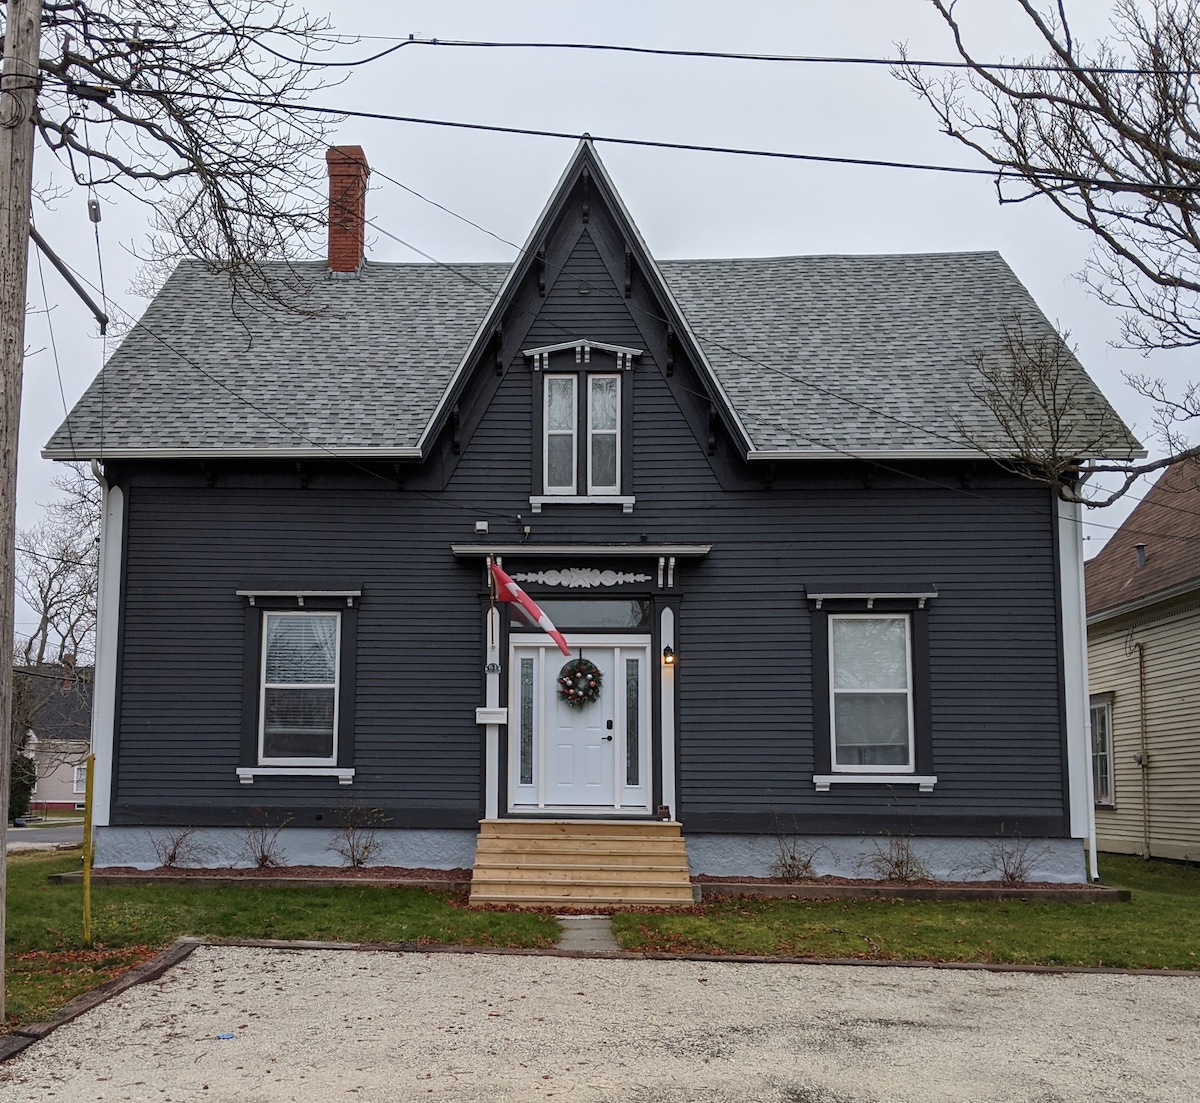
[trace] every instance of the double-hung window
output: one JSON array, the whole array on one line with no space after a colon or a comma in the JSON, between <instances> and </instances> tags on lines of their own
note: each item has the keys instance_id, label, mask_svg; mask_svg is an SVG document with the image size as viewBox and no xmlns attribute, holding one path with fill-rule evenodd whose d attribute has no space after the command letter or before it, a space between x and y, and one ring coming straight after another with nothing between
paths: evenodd
<instances>
[{"instance_id":1,"label":"double-hung window","mask_svg":"<svg viewBox=\"0 0 1200 1103\"><path fill-rule=\"evenodd\" d=\"M1112 697L1107 695L1092 697L1090 703L1090 715L1092 750L1092 762L1095 806L1110 807L1115 806L1113 778L1112 730Z\"/></svg>"},{"instance_id":2,"label":"double-hung window","mask_svg":"<svg viewBox=\"0 0 1200 1103\"><path fill-rule=\"evenodd\" d=\"M524 350L533 370L533 473L530 502L534 514L548 505L620 505L624 512L633 512L636 499L632 491L633 368L640 349L582 339Z\"/></svg>"},{"instance_id":3,"label":"double-hung window","mask_svg":"<svg viewBox=\"0 0 1200 1103\"><path fill-rule=\"evenodd\" d=\"M547 373L544 378L543 447L544 494L549 495L572 495L603 496L620 494L621 485L621 378L619 374L579 373Z\"/></svg>"},{"instance_id":4,"label":"double-hung window","mask_svg":"<svg viewBox=\"0 0 1200 1103\"><path fill-rule=\"evenodd\" d=\"M922 793L935 788L930 673L930 603L939 596L935 585L860 586L839 584L805 584L812 605L813 707L813 781L818 792L828 792L833 785L916 785Z\"/></svg>"},{"instance_id":5,"label":"double-hung window","mask_svg":"<svg viewBox=\"0 0 1200 1103\"><path fill-rule=\"evenodd\" d=\"M237 589L237 596L246 599L244 629L243 725L237 777L244 784L255 784L255 777L314 776L336 777L341 784L351 785L354 775L354 743L356 638L361 588L348 586L281 588L269 583Z\"/></svg>"},{"instance_id":6,"label":"double-hung window","mask_svg":"<svg viewBox=\"0 0 1200 1103\"><path fill-rule=\"evenodd\" d=\"M911 620L907 614L833 614L828 617L832 770L836 771L893 773L914 771L914 731Z\"/></svg>"},{"instance_id":7,"label":"double-hung window","mask_svg":"<svg viewBox=\"0 0 1200 1103\"><path fill-rule=\"evenodd\" d=\"M334 765L337 760L339 669L341 613L334 611L268 611L263 614L261 685L259 725L259 762L264 765Z\"/></svg>"}]
</instances>

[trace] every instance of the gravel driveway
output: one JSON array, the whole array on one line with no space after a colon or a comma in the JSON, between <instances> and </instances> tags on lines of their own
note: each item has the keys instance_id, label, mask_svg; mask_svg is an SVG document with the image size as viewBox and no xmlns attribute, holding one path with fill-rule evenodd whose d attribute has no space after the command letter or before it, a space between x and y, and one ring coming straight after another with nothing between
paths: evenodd
<instances>
[{"instance_id":1,"label":"gravel driveway","mask_svg":"<svg viewBox=\"0 0 1200 1103\"><path fill-rule=\"evenodd\" d=\"M619 1100L629 1103L735 1100L796 1103L1144 1101L1194 1102L1200 1078L1200 977L1003 973L916 968L749 964L500 955L202 947L159 979L127 989L0 1067L0 1100L104 1101L145 1100L227 1103L350 1100Z\"/></svg>"}]
</instances>

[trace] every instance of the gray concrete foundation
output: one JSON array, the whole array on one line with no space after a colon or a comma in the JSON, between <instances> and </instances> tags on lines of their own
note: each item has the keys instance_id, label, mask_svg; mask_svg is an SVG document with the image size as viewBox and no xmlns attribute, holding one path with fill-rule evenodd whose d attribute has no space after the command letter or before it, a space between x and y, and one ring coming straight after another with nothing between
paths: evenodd
<instances>
[{"instance_id":1,"label":"gray concrete foundation","mask_svg":"<svg viewBox=\"0 0 1200 1103\"><path fill-rule=\"evenodd\" d=\"M924 837L804 837L757 835L689 835L685 831L690 869L694 875L771 877L778 875L778 863L785 850L811 862L813 875L869 879L882 879L889 868L905 858L905 848L933 880L988 881L1001 880L1005 864L1023 863L1027 871L1021 880L1061 883L1086 883L1088 879L1083 841L1076 839L966 838Z\"/></svg>"},{"instance_id":2,"label":"gray concrete foundation","mask_svg":"<svg viewBox=\"0 0 1200 1103\"><path fill-rule=\"evenodd\" d=\"M472 868L474 861L476 835L474 831L385 829L376 832L381 847L370 859L369 865L443 869ZM184 827L136 827L112 826L96 828L96 867L128 866L143 870L154 869L163 864L160 852L188 829ZM195 828L182 843L179 865L194 867L254 867L247 828ZM331 848L336 836L330 829L284 828L277 837L283 865L345 866L347 862Z\"/></svg>"},{"instance_id":3,"label":"gray concrete foundation","mask_svg":"<svg viewBox=\"0 0 1200 1103\"><path fill-rule=\"evenodd\" d=\"M993 881L1001 879L1005 863L1022 862L1027 869L1023 880L1062 883L1087 883L1086 858L1082 840L1064 839L814 836L688 834L684 825L691 873L730 877L777 875L782 847L810 860L813 874L879 880L907 851L934 880ZM477 834L473 831L378 829L380 849L370 860L371 865L444 869L473 867ZM109 827L96 828L96 868L126 866L146 870L162 866L162 851L189 829L182 827ZM195 828L182 843L179 865L195 867L251 867L255 865L246 828ZM328 829L284 828L278 836L283 865L341 866L347 863L331 848L336 836Z\"/></svg>"}]
</instances>

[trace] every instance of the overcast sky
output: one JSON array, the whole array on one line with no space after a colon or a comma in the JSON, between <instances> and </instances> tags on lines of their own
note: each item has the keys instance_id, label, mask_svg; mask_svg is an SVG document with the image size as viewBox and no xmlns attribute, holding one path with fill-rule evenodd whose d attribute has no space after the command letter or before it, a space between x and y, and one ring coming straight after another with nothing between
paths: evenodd
<instances>
[{"instance_id":1,"label":"overcast sky","mask_svg":"<svg viewBox=\"0 0 1200 1103\"><path fill-rule=\"evenodd\" d=\"M1122 371L1148 371L1181 380L1198 376L1187 351L1143 357L1113 348L1119 320L1075 280L1090 247L1089 239L1040 202L1000 208L987 178L601 145L599 151L652 252L659 258L999 250L1059 328L1069 332L1086 367L1135 431L1148 435L1150 411L1122 381ZM540 50L487 50L411 45L380 61L345 71L348 79L312 99L330 107L582 133L864 158L969 165L975 162L938 129L929 111L883 67L671 58ZM603 4L495 0L347 0L331 16L337 31L364 39L329 56L350 61L388 45L370 36L589 42L815 56L894 57L901 41L915 58L951 58L949 35L925 0L608 0ZM523 243L574 147L574 142L352 119L337 126L332 141L362 145L372 166L508 241ZM56 371L36 257L31 256L30 317L19 478L19 525L35 522L54 470L38 451L98 370L106 349L88 312L47 265L44 275L58 356ZM368 202L370 258L387 261L424 259L384 234L394 234L441 261L514 259L515 250L375 176ZM136 315L146 304L129 292L145 230L145 208L115 196L105 201L100 247L108 294ZM1034 45L1011 0L960 0L959 10L977 53L1023 57ZM37 226L88 279L97 279L97 259L83 194L75 194L36 214ZM1108 33L1106 2L1068 2L1080 40ZM1129 507L1091 514L1085 554L1093 556ZM38 150L38 175L48 179L54 164Z\"/></svg>"}]
</instances>

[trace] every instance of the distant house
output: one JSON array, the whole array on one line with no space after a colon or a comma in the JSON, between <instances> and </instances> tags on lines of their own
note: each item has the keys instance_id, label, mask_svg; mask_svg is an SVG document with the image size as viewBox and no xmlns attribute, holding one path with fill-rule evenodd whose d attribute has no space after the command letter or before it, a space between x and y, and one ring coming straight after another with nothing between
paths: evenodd
<instances>
[{"instance_id":1,"label":"distant house","mask_svg":"<svg viewBox=\"0 0 1200 1103\"><path fill-rule=\"evenodd\" d=\"M23 753L34 761L38 774L29 805L33 812L82 807L84 800L85 761L89 752L93 687L93 670L45 663L39 666L19 666L14 669L15 698L21 705L26 729Z\"/></svg>"},{"instance_id":2,"label":"distant house","mask_svg":"<svg viewBox=\"0 0 1200 1103\"><path fill-rule=\"evenodd\" d=\"M1200 465L1192 463L1170 466L1099 554L1086 564L1088 643L1093 776L1098 844L1101 850L1178 859L1200 860L1200 632Z\"/></svg>"},{"instance_id":3,"label":"distant house","mask_svg":"<svg viewBox=\"0 0 1200 1103\"><path fill-rule=\"evenodd\" d=\"M530 900L554 883L597 901L620 872L636 874L617 899L665 900L664 880L690 901L688 873L766 874L781 830L807 838L821 869L854 875L891 837L906 836L932 873L961 877L1002 833L1036 840L1044 879L1083 880L1090 820L1081 555L1077 510L988 456L1005 438L976 392L977 355L1003 356L1010 327L1056 339L1034 301L998 254L657 260L650 253L590 142L581 143L514 264L374 264L362 254L367 165L358 146L331 149L330 255L277 271L307 295L304 315L245 309L201 263L179 266L44 452L53 459L102 458L105 492L95 746L99 864L155 864L153 834L195 826L212 852L235 855L247 822L262 811L282 824L291 861L330 861L328 833L349 800L384 816L387 864L474 868L477 899ZM1081 442L1108 425L1115 454L1139 447L1075 360L1066 358ZM497 600L488 565L503 566L567 636L568 661L542 627ZM584 835L593 856L572 872L554 864Z\"/></svg>"}]
</instances>

